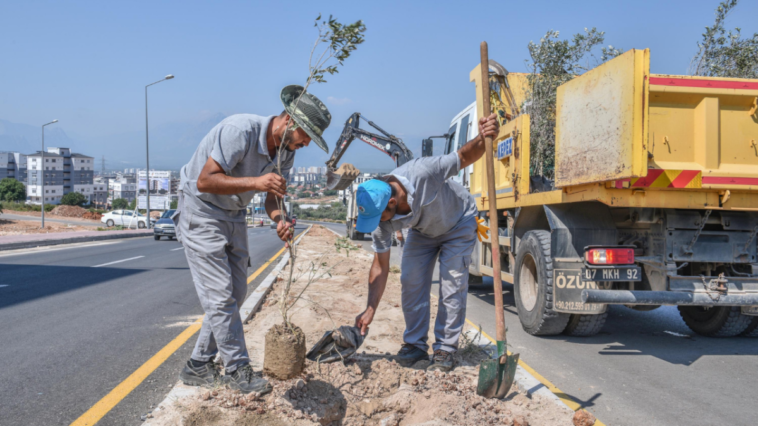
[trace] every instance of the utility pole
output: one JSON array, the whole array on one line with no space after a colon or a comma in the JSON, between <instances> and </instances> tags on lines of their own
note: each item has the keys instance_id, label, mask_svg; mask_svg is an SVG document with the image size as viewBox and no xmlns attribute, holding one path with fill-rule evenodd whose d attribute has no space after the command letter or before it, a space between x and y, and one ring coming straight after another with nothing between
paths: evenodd
<instances>
[{"instance_id":1,"label":"utility pole","mask_svg":"<svg viewBox=\"0 0 758 426\"><path fill-rule=\"evenodd\" d=\"M38 172L38 178L41 178L41 229L45 227L44 223L45 207L45 197L44 180L45 176L44 155L44 130L45 126L56 123L59 121L56 119L46 124L42 125L42 145L41 156L40 169Z\"/></svg>"},{"instance_id":2,"label":"utility pole","mask_svg":"<svg viewBox=\"0 0 758 426\"><path fill-rule=\"evenodd\" d=\"M149 188L150 178L149 174L150 170L149 163L149 148L148 125L148 87L166 80L173 79L173 75L169 74L161 80L155 82L145 86L145 104L146 138L146 217L146 228L150 228L151 224L150 219L150 192ZM138 180L137 197L137 201L139 196L139 178L137 175ZM135 211L139 211L136 208Z\"/></svg>"}]
</instances>

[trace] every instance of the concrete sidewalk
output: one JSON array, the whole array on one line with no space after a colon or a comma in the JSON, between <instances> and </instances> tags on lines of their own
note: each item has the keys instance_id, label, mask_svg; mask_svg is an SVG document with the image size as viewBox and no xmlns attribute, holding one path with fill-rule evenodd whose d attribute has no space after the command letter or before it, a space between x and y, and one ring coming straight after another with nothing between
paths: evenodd
<instances>
[{"instance_id":1,"label":"concrete sidewalk","mask_svg":"<svg viewBox=\"0 0 758 426\"><path fill-rule=\"evenodd\" d=\"M148 229L140 229L138 230L104 231L84 231L32 234L0 236L0 251L29 248L62 244L66 244L105 240L152 236L154 230Z\"/></svg>"}]
</instances>

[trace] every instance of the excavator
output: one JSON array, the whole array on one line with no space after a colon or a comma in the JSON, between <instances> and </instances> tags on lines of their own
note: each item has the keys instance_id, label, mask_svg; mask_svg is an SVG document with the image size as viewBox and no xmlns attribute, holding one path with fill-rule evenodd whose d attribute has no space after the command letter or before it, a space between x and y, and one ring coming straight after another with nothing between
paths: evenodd
<instances>
[{"instance_id":1,"label":"excavator","mask_svg":"<svg viewBox=\"0 0 758 426\"><path fill-rule=\"evenodd\" d=\"M366 120L369 125L379 131L382 135L369 132L359 127L361 116L360 112L355 112L348 118L332 155L326 163L327 169L327 188L331 190L344 190L349 188L354 180L361 172L351 164L346 163L338 168L336 166L345 151L356 138L379 150L393 159L398 167L413 159L413 154L405 145L401 139L390 134L371 121Z\"/></svg>"},{"instance_id":2,"label":"excavator","mask_svg":"<svg viewBox=\"0 0 758 426\"><path fill-rule=\"evenodd\" d=\"M347 207L346 228L347 236L354 240L363 240L364 235L356 230L357 211L354 194L355 186L353 182L361 172L351 164L345 163L338 168L336 167L345 151L356 138L372 146L392 158L398 168L402 165L413 159L413 155L400 138L393 136L368 119L366 123L382 134L373 133L360 128L361 113L356 112L349 117L342 132L331 157L326 163L327 167L327 189L344 191L344 197L343 201ZM393 245L397 244L393 235Z\"/></svg>"}]
</instances>

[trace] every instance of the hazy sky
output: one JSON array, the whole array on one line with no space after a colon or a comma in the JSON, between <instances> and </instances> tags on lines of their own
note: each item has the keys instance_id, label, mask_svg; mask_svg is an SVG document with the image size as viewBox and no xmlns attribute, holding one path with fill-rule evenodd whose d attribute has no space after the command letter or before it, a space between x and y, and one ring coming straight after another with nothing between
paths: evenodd
<instances>
[{"instance_id":1,"label":"hazy sky","mask_svg":"<svg viewBox=\"0 0 758 426\"><path fill-rule=\"evenodd\" d=\"M474 87L469 81L469 72L478 63L479 41L488 40L492 57L511 71L525 71L528 41L537 41L551 28L567 37L592 25L606 32L606 45L628 48L651 48L651 72L684 74L704 27L712 23L717 1L686 0L674 1L461 1L341 2L165 1L91 2L23 0L0 3L0 118L14 122L38 125L55 118L71 137L91 140L101 138L107 156L107 135L144 129L144 86L170 73L177 77L150 88L150 126L185 121L192 122L219 112L226 114L245 112L267 115L283 110L278 97L281 87L305 81L308 55L316 33L312 20L319 14L334 14L342 23L362 19L367 26L366 41L337 74L311 91L326 102L333 115L333 123L325 137L332 148L348 114L358 111L406 141L417 153L422 137L445 132L452 117L475 99ZM746 35L758 31L756 2L744 0L728 21L728 27L741 27ZM328 156L313 145L298 157L297 165L322 165ZM377 151L367 148L355 151L376 156ZM377 166L388 165L388 158L378 158ZM144 149L141 141L135 141L135 149ZM176 155L190 157L191 152Z\"/></svg>"}]
</instances>

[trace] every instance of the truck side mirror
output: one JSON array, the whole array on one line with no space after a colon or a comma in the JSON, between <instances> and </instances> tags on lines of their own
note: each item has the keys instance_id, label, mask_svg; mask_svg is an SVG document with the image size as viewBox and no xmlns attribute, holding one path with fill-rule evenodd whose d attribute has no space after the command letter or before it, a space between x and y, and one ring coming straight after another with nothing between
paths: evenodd
<instances>
[{"instance_id":1,"label":"truck side mirror","mask_svg":"<svg viewBox=\"0 0 758 426\"><path fill-rule=\"evenodd\" d=\"M429 157L433 156L433 141L431 138L427 138L422 140L422 157Z\"/></svg>"}]
</instances>

